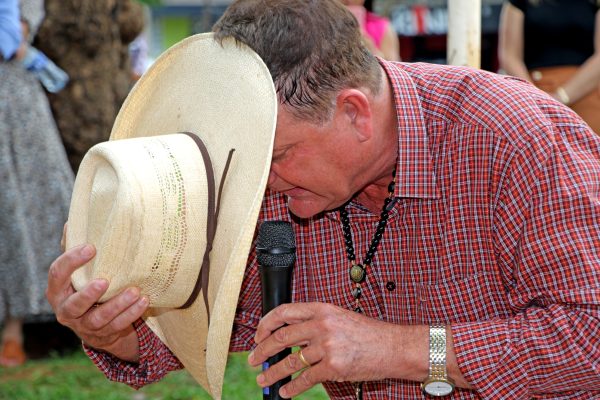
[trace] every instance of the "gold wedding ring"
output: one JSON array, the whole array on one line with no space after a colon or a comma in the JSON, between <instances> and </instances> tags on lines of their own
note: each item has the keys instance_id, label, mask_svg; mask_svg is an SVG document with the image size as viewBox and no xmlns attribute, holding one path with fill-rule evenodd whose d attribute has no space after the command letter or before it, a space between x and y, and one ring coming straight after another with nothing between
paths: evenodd
<instances>
[{"instance_id":1,"label":"gold wedding ring","mask_svg":"<svg viewBox=\"0 0 600 400\"><path fill-rule=\"evenodd\" d=\"M297 351L297 354L299 359L306 368L312 367L311 366L311 365L304 357L302 351L302 349L301 349Z\"/></svg>"}]
</instances>

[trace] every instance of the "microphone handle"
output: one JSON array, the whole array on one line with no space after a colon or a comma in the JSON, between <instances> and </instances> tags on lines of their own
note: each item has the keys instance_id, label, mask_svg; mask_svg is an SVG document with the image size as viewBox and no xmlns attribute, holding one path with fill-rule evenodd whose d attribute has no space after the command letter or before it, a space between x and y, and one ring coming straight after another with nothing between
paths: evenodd
<instances>
[{"instance_id":1,"label":"microphone handle","mask_svg":"<svg viewBox=\"0 0 600 400\"><path fill-rule=\"evenodd\" d=\"M291 294L292 266L276 266L268 267L259 265L259 269L262 288L262 308L263 316L273 309L282 304L291 303ZM291 381L291 375L280 380L268 387L263 388L263 400L280 400L279 390L282 386ZM286 348L263 363L263 371L280 361L291 354L291 348Z\"/></svg>"}]
</instances>

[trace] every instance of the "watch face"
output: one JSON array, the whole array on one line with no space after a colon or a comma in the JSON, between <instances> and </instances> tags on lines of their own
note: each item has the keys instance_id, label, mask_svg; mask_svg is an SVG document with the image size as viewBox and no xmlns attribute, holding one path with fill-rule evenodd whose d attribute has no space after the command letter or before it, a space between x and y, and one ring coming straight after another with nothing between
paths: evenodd
<instances>
[{"instance_id":1,"label":"watch face","mask_svg":"<svg viewBox=\"0 0 600 400\"><path fill-rule=\"evenodd\" d=\"M441 381L434 381L425 385L423 389L424 389L426 393L432 396L445 396L453 392L453 386L447 382Z\"/></svg>"}]
</instances>

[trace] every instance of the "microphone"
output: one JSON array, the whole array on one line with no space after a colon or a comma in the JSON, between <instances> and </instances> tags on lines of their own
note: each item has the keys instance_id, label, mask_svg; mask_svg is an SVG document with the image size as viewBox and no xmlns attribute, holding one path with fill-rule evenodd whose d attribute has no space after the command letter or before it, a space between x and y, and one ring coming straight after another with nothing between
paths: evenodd
<instances>
[{"instance_id":1,"label":"microphone","mask_svg":"<svg viewBox=\"0 0 600 400\"><path fill-rule=\"evenodd\" d=\"M296 251L294 233L290 223L283 221L264 221L259 228L256 250L262 289L262 310L263 316L276 307L282 304L291 302L291 292L292 270L296 257ZM280 400L279 389L291 380L291 375L263 389L263 400ZM263 363L263 371L291 354L291 348L286 348Z\"/></svg>"}]
</instances>

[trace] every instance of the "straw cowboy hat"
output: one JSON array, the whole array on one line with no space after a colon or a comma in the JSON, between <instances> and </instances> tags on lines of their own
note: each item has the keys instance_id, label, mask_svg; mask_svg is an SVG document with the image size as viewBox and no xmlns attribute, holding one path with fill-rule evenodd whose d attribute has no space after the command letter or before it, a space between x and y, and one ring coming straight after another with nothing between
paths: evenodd
<instances>
[{"instance_id":1,"label":"straw cowboy hat","mask_svg":"<svg viewBox=\"0 0 600 400\"><path fill-rule=\"evenodd\" d=\"M240 288L268 176L276 122L277 98L269 71L260 58L249 48L227 39L221 47L210 33L192 36L177 44L161 55L133 89L116 118L109 141L95 146L86 154L77 176L71 204L66 248L92 242L97 248L97 256L73 275L73 286L79 290L94 278L106 278L110 283L108 291L101 301L105 301L128 287L137 286L150 300L150 310L145 317L149 326L169 347L195 379L215 398L220 398L232 326Z\"/></svg>"}]
</instances>

